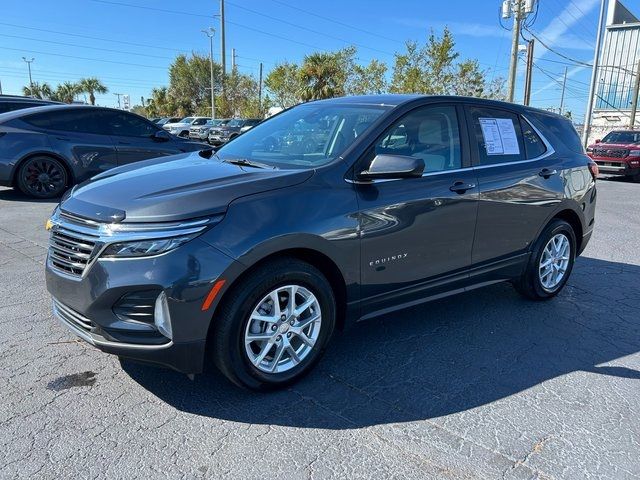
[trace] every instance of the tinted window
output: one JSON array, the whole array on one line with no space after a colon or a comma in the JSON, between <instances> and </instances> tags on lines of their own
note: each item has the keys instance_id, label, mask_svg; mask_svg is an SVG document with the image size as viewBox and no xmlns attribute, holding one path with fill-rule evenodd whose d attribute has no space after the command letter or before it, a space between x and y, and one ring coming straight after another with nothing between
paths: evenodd
<instances>
[{"instance_id":1,"label":"tinted window","mask_svg":"<svg viewBox=\"0 0 640 480\"><path fill-rule=\"evenodd\" d=\"M536 121L536 126L555 147L556 149L560 146L553 143L555 136L555 142L560 142L568 149L573 152L580 153L584 153L582 142L571 121L558 115L547 114L543 112L528 112L527 115L532 121ZM553 136L551 139L547 132Z\"/></svg>"},{"instance_id":2,"label":"tinted window","mask_svg":"<svg viewBox=\"0 0 640 480\"><path fill-rule=\"evenodd\" d=\"M200 118L193 121L191 125L193 126L197 126L204 125L208 122L208 119L204 118Z\"/></svg>"},{"instance_id":3,"label":"tinted window","mask_svg":"<svg viewBox=\"0 0 640 480\"><path fill-rule=\"evenodd\" d=\"M607 143L621 143L625 144L632 143L636 143L640 142L640 132L609 132L604 138L603 136L602 142Z\"/></svg>"},{"instance_id":4,"label":"tinted window","mask_svg":"<svg viewBox=\"0 0 640 480\"><path fill-rule=\"evenodd\" d=\"M143 137L150 137L157 132L157 128L142 118L134 115L123 112L108 112L109 124L112 134L120 136Z\"/></svg>"},{"instance_id":5,"label":"tinted window","mask_svg":"<svg viewBox=\"0 0 640 480\"><path fill-rule=\"evenodd\" d=\"M546 147L542 140L528 122L524 120L520 121L522 128L523 138L525 146L525 150L527 159L532 159L543 155L546 151Z\"/></svg>"},{"instance_id":6,"label":"tinted window","mask_svg":"<svg viewBox=\"0 0 640 480\"><path fill-rule=\"evenodd\" d=\"M480 165L488 165L525 160L524 144L518 116L510 112L496 109L479 107L469 107L470 115L478 150Z\"/></svg>"},{"instance_id":7,"label":"tinted window","mask_svg":"<svg viewBox=\"0 0 640 480\"><path fill-rule=\"evenodd\" d=\"M87 108L81 109L69 109L57 110L30 115L23 118L24 122L39 128L63 131L74 133L90 133L107 135L110 133L106 121L104 111Z\"/></svg>"},{"instance_id":8,"label":"tinted window","mask_svg":"<svg viewBox=\"0 0 640 480\"><path fill-rule=\"evenodd\" d=\"M414 110L398 121L388 130L376 144L374 148L374 154L393 154L410 156L424 160L425 164L425 172L431 172L461 168L461 157L460 140L457 116L455 106L428 106Z\"/></svg>"}]
</instances>

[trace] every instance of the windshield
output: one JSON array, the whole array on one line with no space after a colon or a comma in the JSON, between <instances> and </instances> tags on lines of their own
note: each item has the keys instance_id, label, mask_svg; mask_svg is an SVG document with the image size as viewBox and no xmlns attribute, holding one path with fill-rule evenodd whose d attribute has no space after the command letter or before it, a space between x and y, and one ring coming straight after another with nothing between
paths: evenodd
<instances>
[{"instance_id":1,"label":"windshield","mask_svg":"<svg viewBox=\"0 0 640 480\"><path fill-rule=\"evenodd\" d=\"M232 127L237 127L242 126L242 125L244 121L240 119L234 119L230 121L229 121L227 125L227 126Z\"/></svg>"},{"instance_id":2,"label":"windshield","mask_svg":"<svg viewBox=\"0 0 640 480\"><path fill-rule=\"evenodd\" d=\"M186 117L184 118L177 123L190 123L192 122L194 118L192 117Z\"/></svg>"},{"instance_id":3,"label":"windshield","mask_svg":"<svg viewBox=\"0 0 640 480\"><path fill-rule=\"evenodd\" d=\"M636 143L640 142L640 132L633 132L629 131L627 132L611 132L605 136L602 140L603 143L616 143L621 144Z\"/></svg>"},{"instance_id":4,"label":"windshield","mask_svg":"<svg viewBox=\"0 0 640 480\"><path fill-rule=\"evenodd\" d=\"M263 122L252 128L223 147L217 152L221 159L247 159L270 165L286 167L317 167L328 163L342 154L347 147L390 107L368 105L316 104L311 103L295 107Z\"/></svg>"},{"instance_id":5,"label":"windshield","mask_svg":"<svg viewBox=\"0 0 640 480\"><path fill-rule=\"evenodd\" d=\"M193 121L192 125L197 126L201 125L205 125L207 123L208 119L204 118L200 118Z\"/></svg>"}]
</instances>

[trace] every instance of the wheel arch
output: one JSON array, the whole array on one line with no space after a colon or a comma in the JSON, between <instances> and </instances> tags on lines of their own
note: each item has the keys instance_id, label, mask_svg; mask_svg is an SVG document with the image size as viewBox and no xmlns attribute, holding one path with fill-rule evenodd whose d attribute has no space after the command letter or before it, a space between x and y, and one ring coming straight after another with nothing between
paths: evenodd
<instances>
[{"instance_id":1,"label":"wheel arch","mask_svg":"<svg viewBox=\"0 0 640 480\"><path fill-rule=\"evenodd\" d=\"M567 205L564 205L563 208L559 209L546 220L538 232L536 238L538 238L544 229L554 220L559 219L567 222L573 229L576 239L576 249L577 255L582 252L583 242L583 237L584 231L583 222L579 214L574 209ZM532 246L535 244L532 241Z\"/></svg>"}]
</instances>

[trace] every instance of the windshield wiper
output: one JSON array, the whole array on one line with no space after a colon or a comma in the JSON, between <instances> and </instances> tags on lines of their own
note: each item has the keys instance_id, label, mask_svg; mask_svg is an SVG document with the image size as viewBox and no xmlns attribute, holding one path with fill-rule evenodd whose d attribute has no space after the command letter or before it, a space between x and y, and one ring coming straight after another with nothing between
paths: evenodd
<instances>
[{"instance_id":1,"label":"windshield wiper","mask_svg":"<svg viewBox=\"0 0 640 480\"><path fill-rule=\"evenodd\" d=\"M246 166L255 168L268 169L276 169L276 166L269 165L262 163L257 162L243 158L236 159L226 159L222 160L223 162L241 166Z\"/></svg>"}]
</instances>

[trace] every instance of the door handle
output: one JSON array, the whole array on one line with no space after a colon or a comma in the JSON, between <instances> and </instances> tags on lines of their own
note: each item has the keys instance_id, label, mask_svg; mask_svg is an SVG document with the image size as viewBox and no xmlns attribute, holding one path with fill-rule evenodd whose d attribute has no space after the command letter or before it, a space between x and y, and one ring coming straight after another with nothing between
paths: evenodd
<instances>
[{"instance_id":1,"label":"door handle","mask_svg":"<svg viewBox=\"0 0 640 480\"><path fill-rule=\"evenodd\" d=\"M450 191L460 194L464 193L468 190L476 188L476 184L470 183L466 183L462 181L457 181L451 186L450 187Z\"/></svg>"},{"instance_id":2,"label":"door handle","mask_svg":"<svg viewBox=\"0 0 640 480\"><path fill-rule=\"evenodd\" d=\"M555 169L552 170L550 169L545 168L541 170L538 175L546 179L550 178L550 177L558 174L558 171Z\"/></svg>"}]
</instances>

